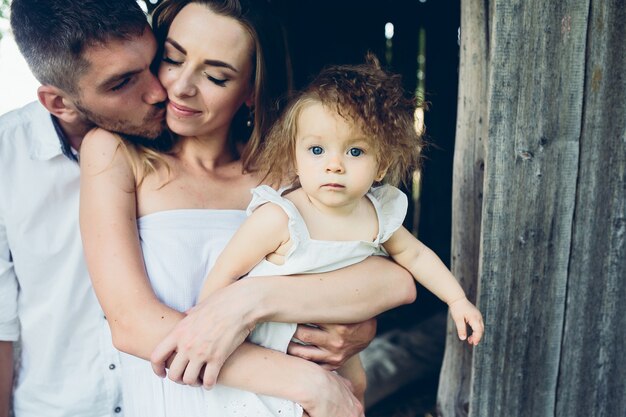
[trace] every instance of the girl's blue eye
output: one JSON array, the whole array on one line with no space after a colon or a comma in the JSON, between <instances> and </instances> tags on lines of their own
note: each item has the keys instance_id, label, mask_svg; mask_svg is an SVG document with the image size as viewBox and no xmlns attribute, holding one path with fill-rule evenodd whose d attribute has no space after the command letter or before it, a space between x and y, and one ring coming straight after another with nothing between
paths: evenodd
<instances>
[{"instance_id":1,"label":"girl's blue eye","mask_svg":"<svg viewBox=\"0 0 626 417\"><path fill-rule=\"evenodd\" d=\"M313 146L309 148L310 152L315 155L321 155L323 152L323 148L319 146Z\"/></svg>"},{"instance_id":2,"label":"girl's blue eye","mask_svg":"<svg viewBox=\"0 0 626 417\"><path fill-rule=\"evenodd\" d=\"M362 149L358 148L352 148L349 150L349 154L354 157L357 157L362 155L364 151Z\"/></svg>"}]
</instances>

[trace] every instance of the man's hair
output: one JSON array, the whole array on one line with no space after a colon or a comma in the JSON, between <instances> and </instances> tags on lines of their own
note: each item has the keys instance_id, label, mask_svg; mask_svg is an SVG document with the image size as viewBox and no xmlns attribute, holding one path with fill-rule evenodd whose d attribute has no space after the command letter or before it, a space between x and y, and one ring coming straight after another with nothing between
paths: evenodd
<instances>
[{"instance_id":1,"label":"man's hair","mask_svg":"<svg viewBox=\"0 0 626 417\"><path fill-rule=\"evenodd\" d=\"M135 0L13 0L11 4L11 27L17 44L31 70L40 83L57 87L71 94L77 94L79 77L89 68L89 63L84 57L85 50L92 46L103 45L112 40L124 40L140 36L148 26L146 16Z\"/></svg>"}]
</instances>

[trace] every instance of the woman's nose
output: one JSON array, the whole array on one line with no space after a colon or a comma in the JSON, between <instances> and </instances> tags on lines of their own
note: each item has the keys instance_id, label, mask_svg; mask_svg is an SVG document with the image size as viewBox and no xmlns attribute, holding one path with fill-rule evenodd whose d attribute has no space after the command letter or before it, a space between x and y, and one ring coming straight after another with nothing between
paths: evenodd
<instances>
[{"instance_id":1,"label":"woman's nose","mask_svg":"<svg viewBox=\"0 0 626 417\"><path fill-rule=\"evenodd\" d=\"M192 73L185 71L181 71L180 75L176 81L172 85L172 92L175 96L180 97L190 97L195 95L197 91L196 86L194 82L194 77Z\"/></svg>"}]
</instances>

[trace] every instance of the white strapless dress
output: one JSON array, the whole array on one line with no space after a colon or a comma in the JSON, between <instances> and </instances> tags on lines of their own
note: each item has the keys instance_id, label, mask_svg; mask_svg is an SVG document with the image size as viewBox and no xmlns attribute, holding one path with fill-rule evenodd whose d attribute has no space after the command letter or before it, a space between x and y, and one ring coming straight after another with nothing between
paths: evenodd
<instances>
[{"instance_id":1,"label":"white strapless dress","mask_svg":"<svg viewBox=\"0 0 626 417\"><path fill-rule=\"evenodd\" d=\"M155 293L162 302L179 311L185 311L194 305L205 277L226 244L246 217L245 211L235 210L175 210L153 213L137 220L146 269ZM288 400L254 394L249 392L218 385L208 392L202 388L179 385L167 379L162 379L154 374L149 362L123 353L121 363L123 379L124 416L132 417L301 417L302 411L300 406ZM283 340L280 345L285 345Z\"/></svg>"}]
</instances>

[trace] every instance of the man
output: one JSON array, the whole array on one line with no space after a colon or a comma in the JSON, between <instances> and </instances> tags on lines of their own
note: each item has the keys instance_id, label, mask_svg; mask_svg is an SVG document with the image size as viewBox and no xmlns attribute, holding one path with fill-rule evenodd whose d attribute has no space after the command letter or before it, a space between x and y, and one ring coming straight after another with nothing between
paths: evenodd
<instances>
[{"instance_id":1,"label":"man","mask_svg":"<svg viewBox=\"0 0 626 417\"><path fill-rule=\"evenodd\" d=\"M21 359L13 395L15 417L42 416L117 416L123 414L121 399L117 351L112 346L109 328L93 292L84 262L78 226L79 167L76 163L83 135L94 126L149 139L157 137L163 129L163 104L167 95L150 69L156 50L156 44L143 13L134 0L89 0L73 3L50 0L12 0L11 25L17 42L31 69L42 85L38 89L38 101L0 118L0 290L0 417L8 414L12 372L12 341L21 340ZM231 288L225 296L194 310L188 317L187 325L178 329L179 336L187 339L196 333L201 344L205 331L221 331L215 322L237 336L257 321L276 319L298 321L293 312L316 304L295 292L288 297L267 295L256 305L259 296L238 290L248 284ZM375 324L370 321L364 324L349 326L327 326L323 329L301 327L298 336L315 346L293 346L291 353L336 367L350 355L366 346L373 336ZM219 367L241 340L224 334L210 355ZM408 274L403 283L409 291L405 303L414 297L412 280ZM381 310L399 302L385 296L381 287ZM245 294L255 307L240 308L241 294ZM299 280L288 279L280 286L286 291ZM177 334L172 334L161 350L176 342ZM244 313L252 320L242 320Z\"/></svg>"},{"instance_id":2,"label":"man","mask_svg":"<svg viewBox=\"0 0 626 417\"><path fill-rule=\"evenodd\" d=\"M12 341L21 339L21 361L13 398L15 416L92 416L119 415L122 411L117 351L111 345L108 325L92 290L84 262L78 226L78 204L79 168L76 159L83 135L95 125L130 134L156 138L163 129L165 91L150 70L156 44L143 12L134 1L37 2L16 0L12 2L11 22L16 41L41 85L38 90L39 103L34 103L0 118L0 331L3 359L0 371L6 384L13 366L9 362ZM5 401L0 410L0 415L8 415L8 406Z\"/></svg>"}]
</instances>

